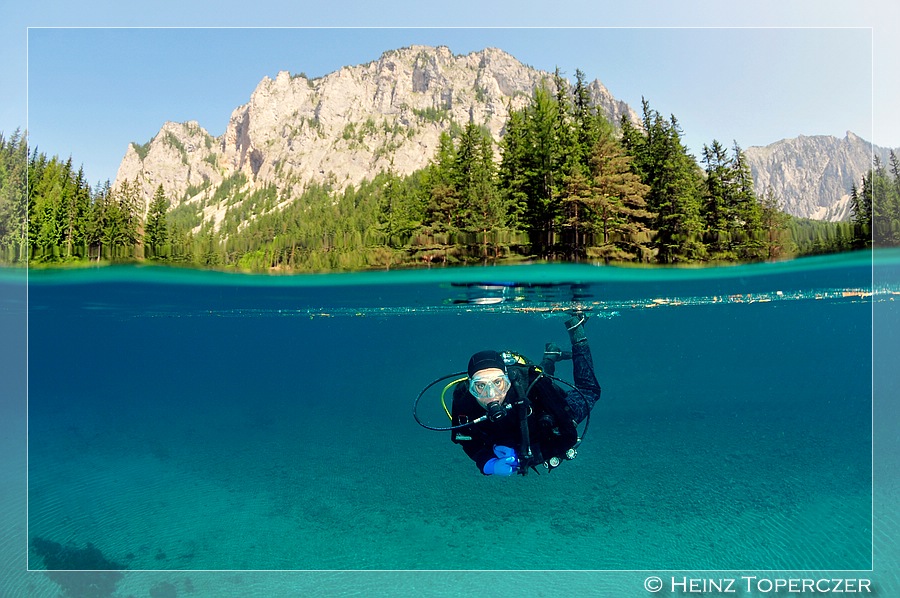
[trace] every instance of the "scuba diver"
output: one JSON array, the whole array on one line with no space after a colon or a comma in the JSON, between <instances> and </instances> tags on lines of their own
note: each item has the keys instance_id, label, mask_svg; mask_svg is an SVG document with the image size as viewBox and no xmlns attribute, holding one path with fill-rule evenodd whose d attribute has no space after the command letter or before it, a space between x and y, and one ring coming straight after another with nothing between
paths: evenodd
<instances>
[{"instance_id":1,"label":"scuba diver","mask_svg":"<svg viewBox=\"0 0 900 598\"><path fill-rule=\"evenodd\" d=\"M475 353L469 361L466 378L459 380L453 393L451 417L451 438L454 443L459 444L484 475L510 476L515 473L523 475L540 463L549 471L577 455L576 448L580 440L576 426L590 416L590 411L600 397L601 389L596 377L590 349L584 327L587 317L583 312L577 312L565 322L572 344L572 353L563 351L556 345L548 342L540 365L529 364L521 356L489 350ZM573 359L574 386L553 376L557 361ZM561 382L571 387L567 392L555 382Z\"/></svg>"}]
</instances>

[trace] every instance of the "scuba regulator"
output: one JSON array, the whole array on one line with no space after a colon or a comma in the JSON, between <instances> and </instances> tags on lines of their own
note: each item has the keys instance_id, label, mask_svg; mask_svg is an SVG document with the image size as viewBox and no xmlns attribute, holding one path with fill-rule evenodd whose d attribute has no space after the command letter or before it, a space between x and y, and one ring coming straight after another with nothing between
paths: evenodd
<instances>
[{"instance_id":1,"label":"scuba regulator","mask_svg":"<svg viewBox=\"0 0 900 598\"><path fill-rule=\"evenodd\" d=\"M492 422L497 422L507 415L507 412L512 408L512 404L502 404L499 402L493 402L488 404L486 408L487 412L487 419Z\"/></svg>"}]
</instances>

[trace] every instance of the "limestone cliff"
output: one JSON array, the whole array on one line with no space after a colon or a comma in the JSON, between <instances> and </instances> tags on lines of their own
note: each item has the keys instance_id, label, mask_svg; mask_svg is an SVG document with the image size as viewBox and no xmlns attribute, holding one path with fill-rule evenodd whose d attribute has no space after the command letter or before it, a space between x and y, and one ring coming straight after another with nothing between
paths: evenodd
<instances>
[{"instance_id":1,"label":"limestone cliff","mask_svg":"<svg viewBox=\"0 0 900 598\"><path fill-rule=\"evenodd\" d=\"M196 122L167 123L147 145L129 145L114 182L138 181L146 206L160 183L175 204L191 203L204 220L218 224L223 219L228 201L209 202L224 181L238 181L241 191L276 186L283 201L293 201L310 182L328 182L339 190L390 169L401 176L426 166L435 153L442 132L472 122L486 126L499 142L510 110L525 106L542 80L552 87L552 74L527 67L503 50L489 48L466 55L455 55L446 47L413 46L387 52L368 64L346 67L315 80L281 71L274 79L264 77L245 104L234 109L223 135L215 139ZM848 133L844 140L826 136L800 137L745 150L759 195L771 187L789 214L824 220L841 220L849 216L849 192L868 169L874 151L886 164L888 152ZM639 124L638 116L626 103L616 100L598 80L589 84L592 101L616 124L624 115Z\"/></svg>"},{"instance_id":2,"label":"limestone cliff","mask_svg":"<svg viewBox=\"0 0 900 598\"><path fill-rule=\"evenodd\" d=\"M167 122L150 142L142 146L130 144L117 172L115 186L125 180L138 182L146 200L150 199L160 183L170 195L181 196L192 187L196 188L221 183L225 170L217 167L218 158L221 153L218 148L219 142L194 121L184 123Z\"/></svg>"},{"instance_id":3,"label":"limestone cliff","mask_svg":"<svg viewBox=\"0 0 900 598\"><path fill-rule=\"evenodd\" d=\"M499 141L510 110L525 106L542 80L552 87L552 75L526 66L502 50L491 48L465 55L455 55L446 47L414 46L386 52L377 61L344 68L315 80L281 71L275 78L263 78L246 104L234 109L223 137L213 138L195 123L166 123L158 135L144 147L130 145L116 175L116 185L125 180L137 180L147 201L160 183L175 201L199 202L226 179L238 173L246 174L246 185L255 188L273 184L287 197L295 196L311 181L327 181L339 189L389 169L402 175L424 167L433 156L442 131L471 122L486 126ZM590 84L591 99L616 123L624 114L637 122L637 115L628 105L615 99L598 80ZM208 206L203 215L218 222L224 213Z\"/></svg>"}]
</instances>

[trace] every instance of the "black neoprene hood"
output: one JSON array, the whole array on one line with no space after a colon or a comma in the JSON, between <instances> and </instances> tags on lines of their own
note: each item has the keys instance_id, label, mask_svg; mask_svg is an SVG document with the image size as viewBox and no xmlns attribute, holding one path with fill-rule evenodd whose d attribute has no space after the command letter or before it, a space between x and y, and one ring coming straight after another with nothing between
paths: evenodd
<instances>
[{"instance_id":1,"label":"black neoprene hood","mask_svg":"<svg viewBox=\"0 0 900 598\"><path fill-rule=\"evenodd\" d=\"M470 378L477 372L484 369L495 368L501 369L505 374L506 370L506 365L500 353L492 350L486 350L474 354L470 359L468 366L468 375Z\"/></svg>"}]
</instances>

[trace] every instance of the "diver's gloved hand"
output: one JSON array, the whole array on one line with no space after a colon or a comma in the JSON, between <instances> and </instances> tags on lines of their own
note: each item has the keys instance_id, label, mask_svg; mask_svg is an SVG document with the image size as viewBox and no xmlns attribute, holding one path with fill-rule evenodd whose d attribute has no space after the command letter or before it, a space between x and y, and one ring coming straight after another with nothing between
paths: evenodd
<instances>
[{"instance_id":1,"label":"diver's gloved hand","mask_svg":"<svg viewBox=\"0 0 900 598\"><path fill-rule=\"evenodd\" d=\"M572 359L572 352L563 350L557 345L551 342L546 344L543 359L554 362L554 363L563 360Z\"/></svg>"},{"instance_id":2,"label":"diver's gloved hand","mask_svg":"<svg viewBox=\"0 0 900 598\"><path fill-rule=\"evenodd\" d=\"M510 476L518 470L518 459L515 450L512 448L500 445L494 445L494 452L496 457L491 459L486 462L483 468L483 472L488 475Z\"/></svg>"}]
</instances>

